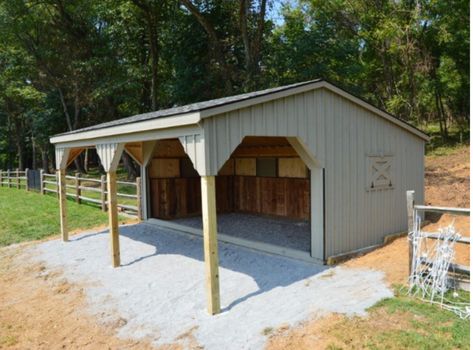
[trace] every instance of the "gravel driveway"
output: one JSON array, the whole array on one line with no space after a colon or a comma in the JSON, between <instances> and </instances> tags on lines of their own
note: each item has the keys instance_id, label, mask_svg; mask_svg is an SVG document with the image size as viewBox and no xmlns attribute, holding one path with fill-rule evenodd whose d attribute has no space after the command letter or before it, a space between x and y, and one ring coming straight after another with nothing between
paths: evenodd
<instances>
[{"instance_id":1,"label":"gravel driveway","mask_svg":"<svg viewBox=\"0 0 473 350\"><path fill-rule=\"evenodd\" d=\"M62 268L67 279L83 286L89 305L86 311L96 315L102 322L113 322L120 318L119 336L138 339L148 337L157 345L179 343L188 348L190 338L205 349L259 349L263 347L269 332L283 325L293 326L308 319L332 312L363 316L366 308L384 298L392 296L392 291L384 284L382 272L361 269L331 268L258 252L226 243L219 243L221 300L223 313L211 317L206 313L202 241L199 237L143 223L120 227L120 235L122 266L116 269L111 268L110 263L108 232L86 232L72 237L70 242L64 243L58 240L47 241L34 247L36 259L44 262L48 269Z\"/></svg>"}]
</instances>

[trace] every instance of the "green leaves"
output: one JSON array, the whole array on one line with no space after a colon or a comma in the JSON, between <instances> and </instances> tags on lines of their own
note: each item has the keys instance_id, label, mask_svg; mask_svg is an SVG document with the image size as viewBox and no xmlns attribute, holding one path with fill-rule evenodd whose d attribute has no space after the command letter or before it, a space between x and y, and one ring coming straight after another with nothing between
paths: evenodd
<instances>
[{"instance_id":1,"label":"green leaves","mask_svg":"<svg viewBox=\"0 0 473 350\"><path fill-rule=\"evenodd\" d=\"M30 162L31 136L43 140L45 148L50 134L149 111L154 108L163 108L259 89L322 77L334 82L405 120L420 124L437 121L444 135L448 135L448 126L455 123L466 125L469 118L469 3L465 0L442 1L436 0L406 1L292 0L281 5L281 0L266 0L266 12L262 12L263 0L230 1L212 0L191 0L194 12L189 10L188 1L168 0L106 0L95 2L84 0L2 0L0 4L0 118L0 140L11 136L10 146L0 147L0 154L16 155L15 147L24 148L23 162Z\"/></svg>"}]
</instances>

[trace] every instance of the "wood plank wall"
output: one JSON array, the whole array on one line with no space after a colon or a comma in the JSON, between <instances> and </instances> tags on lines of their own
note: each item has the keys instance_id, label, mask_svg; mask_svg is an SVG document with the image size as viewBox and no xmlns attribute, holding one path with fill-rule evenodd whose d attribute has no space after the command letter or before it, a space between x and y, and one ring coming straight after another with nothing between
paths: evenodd
<instances>
[{"instance_id":1,"label":"wood plank wall","mask_svg":"<svg viewBox=\"0 0 473 350\"><path fill-rule=\"evenodd\" d=\"M309 220L310 216L310 185L308 179L290 178L279 178L248 176L235 176L234 179L235 194L234 199L235 211L267 215L283 216L291 218L304 219Z\"/></svg>"},{"instance_id":2,"label":"wood plank wall","mask_svg":"<svg viewBox=\"0 0 473 350\"><path fill-rule=\"evenodd\" d=\"M201 215L201 188L200 177L191 177L189 178L161 178L150 179L150 191L151 199L152 217L164 219L170 219ZM234 211L234 189L232 176L217 176L216 181L217 211L221 213Z\"/></svg>"},{"instance_id":3,"label":"wood plank wall","mask_svg":"<svg viewBox=\"0 0 473 350\"><path fill-rule=\"evenodd\" d=\"M216 179L217 213L240 212L264 215L283 216L290 218L309 220L310 216L310 181L305 167L298 157L288 157L290 153L284 154L285 158L279 158L279 175L284 177L267 177L255 176L255 158L250 158L251 153L245 149L244 158L232 158L223 167ZM156 151L148 171L150 183L151 217L169 219L201 215L201 190L200 177L195 173L183 170L188 167L189 161L178 141L166 140L163 144L161 149ZM240 148L235 152L242 152Z\"/></svg>"},{"instance_id":4,"label":"wood plank wall","mask_svg":"<svg viewBox=\"0 0 473 350\"><path fill-rule=\"evenodd\" d=\"M217 209L218 213L241 212L266 215L283 216L291 218L310 220L310 185L308 179L290 178L278 178L247 176L216 176L217 198ZM150 188L152 217L167 219L200 215L201 211L201 195L200 178L161 178L159 179L150 179Z\"/></svg>"}]
</instances>

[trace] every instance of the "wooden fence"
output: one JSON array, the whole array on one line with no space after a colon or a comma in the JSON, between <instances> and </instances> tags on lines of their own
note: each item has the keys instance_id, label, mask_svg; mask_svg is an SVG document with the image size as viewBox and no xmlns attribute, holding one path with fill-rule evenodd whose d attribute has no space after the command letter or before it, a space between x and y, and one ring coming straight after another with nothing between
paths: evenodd
<instances>
[{"instance_id":1,"label":"wooden fence","mask_svg":"<svg viewBox=\"0 0 473 350\"><path fill-rule=\"evenodd\" d=\"M28 190L27 185L26 177L27 175L27 170L25 171L21 171L17 169L15 170L0 171L0 186L6 186L10 188L16 188L18 189L23 188Z\"/></svg>"},{"instance_id":2,"label":"wooden fence","mask_svg":"<svg viewBox=\"0 0 473 350\"><path fill-rule=\"evenodd\" d=\"M105 174L98 178L85 178L78 173L74 176L66 175L66 195L75 199L77 203L87 202L97 204L103 211L107 211L107 183ZM141 178L137 177L135 182L117 181L118 189L129 193L117 192L118 201L117 206L120 210L129 212L141 218ZM25 189L30 192L28 184L28 168L24 171L14 170L0 171L0 186L5 186L10 188ZM56 174L47 174L42 169L39 173L39 181L40 185L39 192L43 195L47 193L53 193L59 196L58 189L58 179Z\"/></svg>"}]
</instances>

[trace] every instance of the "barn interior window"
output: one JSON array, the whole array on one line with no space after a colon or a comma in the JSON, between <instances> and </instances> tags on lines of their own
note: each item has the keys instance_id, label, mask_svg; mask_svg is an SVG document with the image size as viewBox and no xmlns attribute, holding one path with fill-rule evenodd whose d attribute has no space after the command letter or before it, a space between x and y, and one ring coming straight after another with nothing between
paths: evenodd
<instances>
[{"instance_id":1,"label":"barn interior window","mask_svg":"<svg viewBox=\"0 0 473 350\"><path fill-rule=\"evenodd\" d=\"M379 155L372 156L368 156L367 159L368 171L367 186L367 190L378 190L389 189L393 188L393 181L392 177L393 169L393 156Z\"/></svg>"},{"instance_id":2,"label":"barn interior window","mask_svg":"<svg viewBox=\"0 0 473 350\"><path fill-rule=\"evenodd\" d=\"M256 174L257 176L270 177L276 177L277 175L277 159L275 158L257 158L256 169Z\"/></svg>"}]
</instances>

